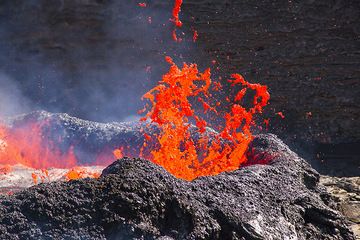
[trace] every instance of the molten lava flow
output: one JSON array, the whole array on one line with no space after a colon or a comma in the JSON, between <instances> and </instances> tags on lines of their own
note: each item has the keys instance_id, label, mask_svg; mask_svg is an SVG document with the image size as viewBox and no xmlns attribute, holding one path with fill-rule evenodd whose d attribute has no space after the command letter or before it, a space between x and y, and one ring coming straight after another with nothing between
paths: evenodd
<instances>
[{"instance_id":1,"label":"molten lava flow","mask_svg":"<svg viewBox=\"0 0 360 240\"><path fill-rule=\"evenodd\" d=\"M33 169L35 171L31 175L34 184L41 182L50 181L49 173L47 168L63 168L67 169L72 168L65 176L67 180L77 179L85 177L98 177L99 173L78 167L78 161L76 157L72 146L68 147L62 151L58 145L50 139L54 139L48 131L44 130L49 123L39 121L41 122L31 122L15 127L8 127L4 125L0 125L0 174L7 174L13 171L11 166L19 164ZM99 155L95 162L99 165L105 165L110 163L115 160L110 151L108 155L105 151ZM120 150L117 150L117 157L122 157L118 154L121 154ZM105 160L100 157L102 156L108 156ZM59 139L59 143L63 140Z\"/></svg>"},{"instance_id":2,"label":"molten lava flow","mask_svg":"<svg viewBox=\"0 0 360 240\"><path fill-rule=\"evenodd\" d=\"M84 168L78 167L76 167L68 171L65 175L66 180L74 180L88 177L92 178L96 178L100 177L100 173L96 172L93 172L88 170Z\"/></svg>"},{"instance_id":3,"label":"molten lava flow","mask_svg":"<svg viewBox=\"0 0 360 240\"><path fill-rule=\"evenodd\" d=\"M270 96L265 85L247 83L242 76L234 73L230 82L232 87L239 85L243 87L235 96L234 103L231 107L230 112L223 116L225 124L221 131L211 138L204 134L208 123L202 118L196 114L190 101L191 97L201 102L204 112L211 111L218 114L215 108L208 103L210 96L209 89L212 84L209 68L202 73L198 71L196 64L185 64L180 70L168 56L166 60L171 64L170 71L164 75L158 86L146 93L143 97L151 102L152 106L143 120L149 119L159 125L160 133L155 136L157 140L157 147L151 151L151 160L155 163L160 165L175 176L182 179L191 180L200 176L215 175L225 171L234 170L247 161L245 153L252 138L251 127L254 123L253 118L255 114L262 112L263 107L267 105ZM253 106L249 109L242 108L241 101L249 89L254 91ZM191 122L196 124L199 134L196 140L191 136ZM145 145L150 145L149 141L154 138L145 137ZM220 84L215 84L216 89Z\"/></svg>"},{"instance_id":4,"label":"molten lava flow","mask_svg":"<svg viewBox=\"0 0 360 240\"><path fill-rule=\"evenodd\" d=\"M29 123L24 126L13 128L9 128L4 125L0 125L0 164L7 164L12 165L21 164L30 167L40 169L52 167L65 168L76 166L77 161L72 148L65 152L61 151L55 144L46 138L42 131L43 126L48 123Z\"/></svg>"}]
</instances>

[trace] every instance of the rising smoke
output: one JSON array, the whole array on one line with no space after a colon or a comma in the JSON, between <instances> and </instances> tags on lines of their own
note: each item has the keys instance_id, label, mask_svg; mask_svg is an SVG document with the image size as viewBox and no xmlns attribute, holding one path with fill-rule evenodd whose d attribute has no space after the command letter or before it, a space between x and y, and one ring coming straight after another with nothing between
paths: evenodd
<instances>
[{"instance_id":1,"label":"rising smoke","mask_svg":"<svg viewBox=\"0 0 360 240\"><path fill-rule=\"evenodd\" d=\"M9 115L41 109L53 112L66 112L72 115L86 119L106 122L136 119L136 111L142 108L141 96L154 86L168 68L164 60L165 55L176 56L182 61L188 61L185 56L192 44L188 42L177 44L170 38L173 25L170 21L173 2L159 3L149 1L146 8L139 7L137 1L101 1L97 0L79 1L54 0L50 1L40 0L21 1L5 0L0 3L0 69L2 73L0 81L0 115ZM182 53L182 58L176 53Z\"/></svg>"},{"instance_id":2,"label":"rising smoke","mask_svg":"<svg viewBox=\"0 0 360 240\"><path fill-rule=\"evenodd\" d=\"M0 73L0 117L4 117L11 116L22 113L27 112L31 109L30 105L31 105L29 100L24 97L19 87L17 82L12 79L8 76L3 73Z\"/></svg>"}]
</instances>

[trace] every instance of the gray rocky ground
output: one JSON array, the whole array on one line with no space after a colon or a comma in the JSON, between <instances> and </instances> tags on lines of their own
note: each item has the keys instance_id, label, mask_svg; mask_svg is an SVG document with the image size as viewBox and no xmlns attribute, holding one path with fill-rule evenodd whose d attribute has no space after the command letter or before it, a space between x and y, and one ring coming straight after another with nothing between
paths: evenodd
<instances>
[{"instance_id":1,"label":"gray rocky ground","mask_svg":"<svg viewBox=\"0 0 360 240\"><path fill-rule=\"evenodd\" d=\"M350 221L352 231L356 234L356 239L360 239L360 178L358 177L344 178L346 177L340 178L328 176L321 176L320 180L320 184L324 185L329 193L334 197L334 199L338 206L338 208L346 218Z\"/></svg>"}]
</instances>

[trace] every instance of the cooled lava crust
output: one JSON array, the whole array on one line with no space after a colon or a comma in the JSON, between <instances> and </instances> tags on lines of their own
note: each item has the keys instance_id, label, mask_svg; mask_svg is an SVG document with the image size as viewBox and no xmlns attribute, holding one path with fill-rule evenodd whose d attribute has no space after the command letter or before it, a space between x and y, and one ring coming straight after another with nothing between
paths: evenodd
<instances>
[{"instance_id":1,"label":"cooled lava crust","mask_svg":"<svg viewBox=\"0 0 360 240\"><path fill-rule=\"evenodd\" d=\"M0 197L0 239L317 239L354 239L343 217L336 211L332 209L332 201L324 189L319 186L319 174L307 163L293 152L273 134L257 135L250 147L253 156L271 156L272 160L266 165L251 165L235 171L209 177L202 177L190 182L177 179L158 166L147 160L124 158L115 162L106 168L99 179L86 179L67 182L58 182L38 185L13 195Z\"/></svg>"}]
</instances>

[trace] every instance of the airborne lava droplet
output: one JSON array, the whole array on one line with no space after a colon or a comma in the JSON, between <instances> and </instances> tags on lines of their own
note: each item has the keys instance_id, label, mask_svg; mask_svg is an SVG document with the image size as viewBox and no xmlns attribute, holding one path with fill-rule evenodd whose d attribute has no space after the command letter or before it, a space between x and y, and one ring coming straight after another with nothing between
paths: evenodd
<instances>
[{"instance_id":1,"label":"airborne lava droplet","mask_svg":"<svg viewBox=\"0 0 360 240\"><path fill-rule=\"evenodd\" d=\"M122 154L123 150L119 148L120 149L115 149L113 152L113 153L116 158L117 159L121 159L123 156L123 152Z\"/></svg>"},{"instance_id":2,"label":"airborne lava droplet","mask_svg":"<svg viewBox=\"0 0 360 240\"><path fill-rule=\"evenodd\" d=\"M182 28L182 22L180 21L179 14L181 10L181 5L182 7L183 0L175 0L175 3L172 14L173 14L173 20L176 26L180 28L181 26Z\"/></svg>"},{"instance_id":3,"label":"airborne lava droplet","mask_svg":"<svg viewBox=\"0 0 360 240\"><path fill-rule=\"evenodd\" d=\"M266 130L270 129L269 128L270 119L264 119L264 123L266 127Z\"/></svg>"},{"instance_id":4,"label":"airborne lava droplet","mask_svg":"<svg viewBox=\"0 0 360 240\"><path fill-rule=\"evenodd\" d=\"M280 111L280 112L275 113L283 119L285 118L284 114Z\"/></svg>"},{"instance_id":5,"label":"airborne lava droplet","mask_svg":"<svg viewBox=\"0 0 360 240\"><path fill-rule=\"evenodd\" d=\"M198 31L196 30L194 30L193 35L193 42L196 42L198 38Z\"/></svg>"},{"instance_id":6,"label":"airborne lava droplet","mask_svg":"<svg viewBox=\"0 0 360 240\"><path fill-rule=\"evenodd\" d=\"M175 25L175 27L180 28L182 27L182 22L180 21L179 14L181 10L181 6L183 1L181 0L175 0L175 2L172 13L173 17L174 18L170 20L173 21ZM174 41L178 42L182 41L177 37L176 33L176 29L174 29L172 33L172 38L173 36Z\"/></svg>"},{"instance_id":7,"label":"airborne lava droplet","mask_svg":"<svg viewBox=\"0 0 360 240\"><path fill-rule=\"evenodd\" d=\"M32 173L33 184L34 183L36 185L38 181L38 178L36 174L34 173Z\"/></svg>"}]
</instances>

